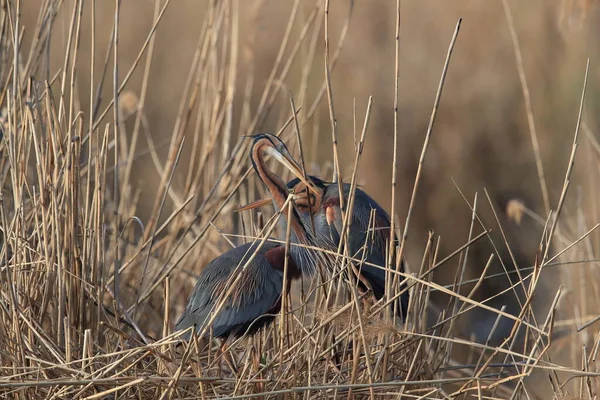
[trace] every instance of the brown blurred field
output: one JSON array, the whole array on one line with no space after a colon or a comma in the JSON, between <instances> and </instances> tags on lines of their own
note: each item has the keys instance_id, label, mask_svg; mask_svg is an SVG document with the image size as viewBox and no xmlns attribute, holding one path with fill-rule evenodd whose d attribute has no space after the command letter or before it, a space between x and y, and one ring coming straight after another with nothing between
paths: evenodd
<instances>
[{"instance_id":1,"label":"brown blurred field","mask_svg":"<svg viewBox=\"0 0 600 400\"><path fill-rule=\"evenodd\" d=\"M126 261L144 240L191 196L195 197L160 235L147 267L140 258L125 272L117 289L143 331L156 338L170 331L162 326L166 307L161 285L135 306L137 298L173 264L170 255L185 257L170 273L169 321L175 321L202 266L230 246L212 226L197 246L191 245L248 164L245 152L237 158L228 181L217 186L217 197L201 207L242 135L280 129L291 114L288 93L292 93L299 111L305 156L312 170L331 180L332 162L331 127L326 94L314 103L324 83L323 2L303 0L296 3L272 0L219 2L191 0L172 0L157 26L149 72L144 79L145 54L120 96L120 205L113 203L112 168L107 171L105 218L124 230L121 261ZM436 234L440 260L469 241L474 195L482 224L493 232L469 248L464 279L478 279L491 253L498 255L487 274L534 266L548 213L540 183L516 55L502 1L402 1L400 31L398 159L395 219L404 228L418 164L450 38L459 18L463 21L451 61L411 221L405 253L412 273L418 272L430 229ZM557 1L509 1L522 57L551 210L557 210L572 148L587 58L591 65L574 170L551 253L557 254L599 222L598 85L600 81L600 6L594 1L579 0ZM333 1L328 15L332 54L346 31L331 77L343 178L350 179L354 160L354 129L359 135L369 97L373 96L373 108L358 183L389 212L390 208L394 130L394 96L396 1ZM561 284L562 295L554 323L561 335L550 352L551 363L575 369L598 370L596 357L582 368L582 345L587 356L598 349L596 325L576 334L575 329L598 314L596 253L600 248L600 236L595 232L558 259L562 262L581 261L585 263L543 267L532 303L540 327ZM72 110L83 112L83 135L89 134L90 111L110 43L116 5L110 1L86 1L83 6L73 92L64 94L65 105L73 100ZM59 77L51 86L58 105L64 65L73 65L73 55L64 63L75 0L40 2L59 5L56 18L46 26L50 39L42 55L20 79L25 83L29 75L39 82ZM119 83L125 78L153 27L155 1L129 0L121 3L119 21ZM294 22L288 45L281 56L283 66L314 11L317 15L285 77L271 86L272 109L267 113L259 107L292 12ZM254 175L222 210L214 223L223 232L240 234L251 226L232 211L236 206L265 192ZM497 315L478 308L460 318L451 336L485 342ZM21 4L20 27L23 31L21 73L35 39L40 5L32 1ZM200 85L186 125L179 125L180 103L187 104L188 75L199 44L208 43L202 29L207 24L215 29L191 79ZM178 149L169 147L177 125L186 138L160 216L156 212L164 182L156 163L166 165ZM529 398L550 399L557 392L548 379L550 372L539 368L523 381ZM526 295L520 286L486 303L518 316ZM485 280L473 298L480 302L509 287L514 275ZM452 285L464 259L464 253L437 270L432 280L443 285ZM598 382L575 379L564 387L571 395L592 399L599 392ZM98 110L102 112L113 98L112 57L110 52ZM105 129L114 129L113 109L97 125L97 141L82 147L82 160L99 145ZM12 50L5 36L0 74L2 85L11 79ZM496 347L511 333L512 323L503 318L489 343ZM527 213L518 221L506 211L511 200L520 200L538 219ZM147 82L139 137L134 132L143 83ZM432 303L444 309L450 298L434 292ZM520 332L521 354L528 354L530 337ZM106 251L106 277L115 253L110 245ZM115 226L106 230L106 242L113 245ZM192 179L203 153L206 168ZM174 244L180 239L191 249L187 255ZM144 131L158 147L152 157ZM294 142L293 126L283 133L289 142ZM16 16L16 2L10 2L8 14ZM91 23L92 3L96 14L94 35ZM4 178L4 192L11 192L9 179ZM482 232L482 225L475 221L474 234ZM419 317L435 321L435 312ZM2 33L12 36L8 21ZM564 384L570 373L557 374ZM110 149L106 166L115 161ZM145 229L130 221L135 215ZM5 213L17 212L13 203ZM89 82L93 60L94 82ZM109 305L113 300L99 295Z\"/></svg>"}]
</instances>

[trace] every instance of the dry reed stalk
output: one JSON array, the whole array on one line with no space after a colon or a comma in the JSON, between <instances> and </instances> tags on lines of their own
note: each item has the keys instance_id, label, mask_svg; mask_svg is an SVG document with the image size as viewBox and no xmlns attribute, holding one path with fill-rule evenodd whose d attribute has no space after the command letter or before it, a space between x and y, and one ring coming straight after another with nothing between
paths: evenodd
<instances>
[{"instance_id":1,"label":"dry reed stalk","mask_svg":"<svg viewBox=\"0 0 600 400\"><path fill-rule=\"evenodd\" d=\"M185 85L166 160L160 156L146 120L146 103L158 26L171 2L155 2L152 22L142 46L125 75L120 78L124 4L116 2L104 60L100 60L97 2L45 0L41 5L35 28L22 26L21 1L6 1L0 12L0 45L7 49L0 57L0 108L6 110L0 126L0 302L0 395L19 398L100 398L111 395L127 398L251 398L262 397L363 398L536 397L530 379L536 373L551 377L556 399L595 397L600 386L597 359L600 342L595 312L600 297L596 271L583 263L597 264L593 237L600 223L587 224L579 204L574 214L565 200L571 180L583 110L583 94L571 155L555 219L544 219L523 207L522 220L533 219L542 225L539 257L528 267L487 274L499 253L478 213L477 196L471 206L470 230L465 244L446 255L439 252L441 239L431 232L425 243L420 269L414 277L383 265L391 281L407 280L412 294L407 325L390 324L385 312L399 294L392 283L385 300L365 309L355 288L342 277L341 269L362 261L341 245L336 253L338 272L311 283L300 296L295 286L283 300L283 312L273 325L256 336L235 341L224 355L215 351L211 340L196 340L177 348L182 332L170 333L173 316L179 314L194 274L230 242L265 239L273 231L279 214L258 226L243 219L244 234L229 211L238 200L264 195L264 189L251 182L247 159L248 140L235 141L236 132L252 133L272 119L271 112L290 75L298 70L300 83L286 92L293 112L281 111L278 135L294 136L286 130L292 122L303 168L308 172L301 128L318 127L319 103L327 94L336 180L341 184L335 102L331 79L348 30L352 5L343 21L337 49L330 48L330 3L316 2L303 22L300 1L294 3L272 68L256 108L252 107L253 77L244 79L239 61L241 2L209 2ZM133 166L145 150L153 159L152 177L160 181L149 220L138 218L138 198ZM540 321L532 302L542 289L540 275L551 267L568 266L565 276L581 285L581 294L557 289ZM461 337L455 330L457 318L478 307L495 314L494 324L482 344ZM370 97L356 149L343 236L347 236L362 151L373 104ZM495 248L479 277L466 279L465 269L472 246L485 237ZM392 200L397 179L400 5L397 1ZM88 109L78 103L85 24L91 24ZM55 20L65 18L65 45L58 70L51 70L44 50L56 31ZM315 94L308 89L322 34L326 34L325 73L319 80ZM568 336L570 363L551 361L561 345L557 327L580 327L581 334ZM488 304L500 295L523 292L516 315ZM474 301L485 280L510 279L505 291ZM432 278L443 267L457 260L460 267L452 285L442 285ZM423 317L434 308L428 300L434 291L451 299L430 324ZM128 106L124 95L145 54L139 94ZM511 334L496 346L490 341L504 318L515 324ZM496 224L512 263L517 264L499 217L486 190ZM103 103L100 98L112 55L112 97ZM186 143L193 153L180 186L178 166ZM419 166L420 172L440 100L438 93ZM327 310L326 287L335 288L341 304ZM24 27L36 33L27 56L22 43ZM132 132L128 132L126 108L137 113ZM453 359L458 352L473 354L468 365ZM590 165L597 169L599 153L590 148ZM594 147L593 129L583 124L584 133ZM144 131L148 149L140 149L139 129ZM418 172L409 210L413 207L420 176ZM409 223L407 219L399 253L403 252ZM224 358L237 373L221 368ZM234 279L227 288L230 293L237 283ZM223 306L226 292L214 311ZM289 231L282 243L289 246ZM484 230L477 234L476 221ZM235 103L241 101L239 117Z\"/></svg>"}]
</instances>

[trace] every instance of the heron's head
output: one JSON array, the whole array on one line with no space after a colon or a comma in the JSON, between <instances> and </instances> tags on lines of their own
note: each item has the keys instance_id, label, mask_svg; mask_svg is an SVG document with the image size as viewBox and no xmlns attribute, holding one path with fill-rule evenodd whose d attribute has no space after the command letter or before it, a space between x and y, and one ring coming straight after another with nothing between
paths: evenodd
<instances>
[{"instance_id":1,"label":"heron's head","mask_svg":"<svg viewBox=\"0 0 600 400\"><path fill-rule=\"evenodd\" d=\"M308 176L308 178L318 190L318 193L316 193L302 181L296 177L287 183L288 190L294 195L294 203L300 212L314 214L321 208L324 194L327 189L328 183L315 176Z\"/></svg>"},{"instance_id":2,"label":"heron's head","mask_svg":"<svg viewBox=\"0 0 600 400\"><path fill-rule=\"evenodd\" d=\"M330 183L326 182L315 176L309 175L306 178L311 182L310 186L305 184L299 177L294 178L286 184L288 193L293 195L294 204L298 211L306 215L312 214L313 215L321 209L323 197L327 188ZM237 211L243 211L260 207L272 203L272 197L260 199L238 208ZM316 194L313 188L317 189Z\"/></svg>"},{"instance_id":3,"label":"heron's head","mask_svg":"<svg viewBox=\"0 0 600 400\"><path fill-rule=\"evenodd\" d=\"M259 166L264 168L262 155L269 155L274 158L291 172L297 178L305 184L313 193L319 193L315 185L304 177L304 172L300 166L291 155L283 141L273 134L267 133L261 133L253 136L253 143L251 147L250 154L254 168L260 176L261 172Z\"/></svg>"},{"instance_id":4,"label":"heron's head","mask_svg":"<svg viewBox=\"0 0 600 400\"><path fill-rule=\"evenodd\" d=\"M311 179L306 178L302 169L292 156L283 141L273 134L267 133L261 133L252 136L253 142L250 151L250 155L253 167L261 179L268 187L272 196L285 197L291 192L289 187L276 175L266 168L264 161L264 156L268 155L272 157L280 163L293 174L298 181L305 185L305 187L316 195L320 196L323 191L313 183ZM240 211L255 208L266 203L271 202L274 198L270 198L251 203L237 210Z\"/></svg>"}]
</instances>

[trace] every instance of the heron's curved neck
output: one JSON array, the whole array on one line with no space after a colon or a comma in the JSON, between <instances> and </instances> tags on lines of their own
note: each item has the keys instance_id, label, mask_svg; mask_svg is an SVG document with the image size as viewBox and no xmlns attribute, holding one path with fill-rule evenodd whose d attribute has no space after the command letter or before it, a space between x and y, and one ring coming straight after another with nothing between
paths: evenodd
<instances>
[{"instance_id":1,"label":"heron's curved neck","mask_svg":"<svg viewBox=\"0 0 600 400\"><path fill-rule=\"evenodd\" d=\"M260 143L254 147L252 153L252 160L257 173L262 181L267 187L270 193L274 203L278 210L282 209L285 203L287 190L285 185L280 178L266 167L265 158L264 160L265 148L270 145L266 143Z\"/></svg>"},{"instance_id":2,"label":"heron's curved neck","mask_svg":"<svg viewBox=\"0 0 600 400\"><path fill-rule=\"evenodd\" d=\"M283 216L287 221L288 215L287 207L284 211L283 209L284 205L287 199L287 187L279 177L265 167L264 152L265 154L265 147L272 145L269 143L259 143L253 147L251 155L254 166L260 178L267 187L272 197L275 207L284 214ZM307 242L307 237L306 232L301 224L299 217L294 209L292 209L292 218L286 222L292 225L291 227L296 237L302 242Z\"/></svg>"}]
</instances>

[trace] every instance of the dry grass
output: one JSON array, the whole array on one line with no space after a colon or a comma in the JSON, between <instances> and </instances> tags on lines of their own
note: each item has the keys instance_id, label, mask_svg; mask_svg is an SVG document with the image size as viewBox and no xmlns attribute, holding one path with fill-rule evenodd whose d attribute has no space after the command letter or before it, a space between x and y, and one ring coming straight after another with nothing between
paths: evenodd
<instances>
[{"instance_id":1,"label":"dry grass","mask_svg":"<svg viewBox=\"0 0 600 400\"><path fill-rule=\"evenodd\" d=\"M281 3L207 2L193 39L161 30L176 5L171 1L152 1L152 22L132 20L128 3L44 0L34 11L17 1L4 1L0 14L1 195L0 200L0 393L9 398L278 398L520 398L593 399L599 391L597 351L600 347L599 325L590 323L600 306L597 267L599 205L597 196L600 153L593 120L582 117L586 102L581 98L579 116L574 94L561 99L569 112L569 147L551 144L536 111L538 81L531 79L519 34L519 22L507 1L493 6L507 31L506 64L516 69L511 90L495 92L494 96L524 99L517 109L524 121L518 143L528 151L478 154L484 171L471 181L463 174L451 194L433 192L432 163L451 170L461 159L459 147L476 148L475 134L461 139L458 148L443 105L458 98L456 83L440 84L436 101L430 85L406 83L410 68L403 70L403 33L394 14L390 40L400 61L387 67L393 101L350 99L340 84L357 64L360 31L355 16L386 15L376 7L330 5L324 1ZM236 215L234 208L266 194L249 167L247 134L267 129L278 130L295 154L300 154L297 137L303 137L305 160L332 159L334 168L306 166L309 173L329 177L332 169L350 183L389 168L391 179L368 183L394 193L397 184L405 192L391 210L402 218L402 249L411 262L408 280L412 296L408 323L394 324L382 306L360 296L337 276L305 282L292 290L285 315L257 336L238 340L223 354L214 341L193 341L179 346L178 334L171 331L200 268L232 244L252 239L271 224L271 215ZM443 69L448 81L462 81L465 53L460 41L470 42L467 29L458 35L455 59L443 64L444 49L430 48L436 86ZM182 62L169 61L181 74L179 83L162 82L156 72L170 68L154 55L164 43L183 45L197 40ZM247 21L262 27L264 13L280 17L276 29L266 26L271 51L265 55ZM373 155L393 142L378 132L391 115L394 137L389 167L372 166ZM558 27L576 5L592 15L594 1L567 2L555 18ZM422 101L431 117L418 123L403 120L402 110L409 112ZM503 192L505 202L481 187L498 183L497 188L528 186L522 193ZM469 125L511 126L495 114L491 119L473 117ZM579 95L585 86L583 65L569 76ZM437 225L456 229L448 240L424 230ZM489 173L484 158L515 157ZM452 35L452 25L433 31L447 47ZM592 60L588 89L593 104L596 66ZM161 104L174 110L167 123L158 119ZM418 99L402 94L413 86L428 93ZM402 128L424 127L404 142ZM161 88L176 104L158 103ZM525 157L529 181L518 181ZM400 156L416 142L413 158ZM435 223L430 225L418 216L425 211ZM344 294L332 302L332 287ZM547 164L558 153L565 162ZM439 136L446 154L433 144ZM338 266L347 266L347 253Z\"/></svg>"}]
</instances>

